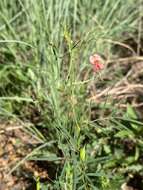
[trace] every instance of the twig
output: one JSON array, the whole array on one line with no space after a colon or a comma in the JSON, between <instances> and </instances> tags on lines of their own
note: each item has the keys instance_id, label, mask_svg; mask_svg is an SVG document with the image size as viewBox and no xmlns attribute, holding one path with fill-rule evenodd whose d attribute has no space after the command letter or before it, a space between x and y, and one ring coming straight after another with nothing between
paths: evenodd
<instances>
[{"instance_id":1,"label":"twig","mask_svg":"<svg viewBox=\"0 0 143 190\"><path fill-rule=\"evenodd\" d=\"M4 133L8 131L14 130L21 129L24 127L22 126L11 126L5 129L1 130L0 129L0 134Z\"/></svg>"},{"instance_id":2,"label":"twig","mask_svg":"<svg viewBox=\"0 0 143 190\"><path fill-rule=\"evenodd\" d=\"M107 64L117 62L126 62L126 63L130 61L143 61L143 56L135 56L131 57L128 57L116 59L113 59L109 60L111 59L107 60Z\"/></svg>"}]
</instances>

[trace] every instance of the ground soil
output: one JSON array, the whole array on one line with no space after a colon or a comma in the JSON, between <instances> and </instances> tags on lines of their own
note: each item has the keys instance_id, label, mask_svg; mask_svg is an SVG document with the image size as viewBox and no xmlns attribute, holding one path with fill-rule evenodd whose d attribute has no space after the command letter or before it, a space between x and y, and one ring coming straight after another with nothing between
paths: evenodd
<instances>
[{"instance_id":1,"label":"ground soil","mask_svg":"<svg viewBox=\"0 0 143 190\"><path fill-rule=\"evenodd\" d=\"M13 172L11 174L11 169L16 166L19 161L23 159L26 155L32 151L33 147L37 145L38 141L34 139L31 138L27 133L23 131L23 126L17 125L19 124L10 123L6 123L2 122L1 124L0 122L0 190L34 190L36 189L34 177L35 175L35 177L39 175L46 179L48 178L47 171L43 168L40 167L36 162L30 161L26 161Z\"/></svg>"}]
</instances>

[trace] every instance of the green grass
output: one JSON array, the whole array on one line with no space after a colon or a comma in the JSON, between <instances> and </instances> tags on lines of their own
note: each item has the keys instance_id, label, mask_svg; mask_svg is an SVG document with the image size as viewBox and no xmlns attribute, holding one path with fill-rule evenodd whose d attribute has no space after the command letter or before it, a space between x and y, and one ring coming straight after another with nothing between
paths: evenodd
<instances>
[{"instance_id":1,"label":"green grass","mask_svg":"<svg viewBox=\"0 0 143 190\"><path fill-rule=\"evenodd\" d=\"M110 59L119 57L120 50L129 50L133 56L133 50L123 42L132 36L137 39L138 24L139 18L139 1L131 0L124 1L122 0L58 0L26 0L28 1L16 0L11 1L5 0L0 0L0 42L1 46L0 51L0 111L1 119L9 119L26 124L28 121L32 127L27 127L28 132L40 139L40 143L39 147L33 148L33 152L13 168L15 169L27 159L48 161L54 164L56 168L55 178L43 184L38 180L37 189L60 189L64 190L99 189L118 189L124 180L124 173L137 165L139 156L141 155L143 142L141 138L142 128L142 123L136 121L137 117L132 117L133 110L129 105L127 110L118 110L112 100L108 106L105 101L98 104L87 101L87 88L91 82L100 83L105 85L114 85L114 79L108 84L108 81L102 81L102 76L108 74L108 68L102 72L101 77L94 77L89 62L89 56L95 52L98 52ZM131 156L126 156L123 150L123 145L121 142L125 137L131 139L135 139L135 150ZM91 110L94 106L97 108L99 115L98 120L91 121ZM110 113L107 117L104 116L108 109ZM119 80L122 74L116 77ZM139 170L143 170L140 165ZM114 48L117 44L118 48Z\"/></svg>"}]
</instances>

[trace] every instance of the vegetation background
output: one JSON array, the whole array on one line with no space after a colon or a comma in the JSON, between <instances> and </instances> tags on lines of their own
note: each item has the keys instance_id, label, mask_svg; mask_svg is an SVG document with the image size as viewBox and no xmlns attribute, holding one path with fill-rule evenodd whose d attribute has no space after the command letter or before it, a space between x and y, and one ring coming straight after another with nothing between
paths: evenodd
<instances>
[{"instance_id":1,"label":"vegetation background","mask_svg":"<svg viewBox=\"0 0 143 190\"><path fill-rule=\"evenodd\" d=\"M0 178L0 185L8 189L12 189L3 178L8 175L7 180L13 181L12 185L24 182L19 189L56 190L98 190L120 190L123 183L140 190L143 189L142 181L143 177L143 108L143 53L142 34L143 2L138 0L36 0L0 0L0 118L1 122L0 129L2 143L3 134L8 133L4 140L13 139L15 151L19 153L17 157L10 155L11 161L6 171L0 166L4 176ZM89 62L89 56L95 53L99 53L105 58L103 70L99 73L94 73ZM2 164L6 160L4 148L10 144L5 143L0 152ZM14 136L18 129L17 137L10 137L11 132ZM25 142L21 141L21 137L26 137Z\"/></svg>"}]
</instances>

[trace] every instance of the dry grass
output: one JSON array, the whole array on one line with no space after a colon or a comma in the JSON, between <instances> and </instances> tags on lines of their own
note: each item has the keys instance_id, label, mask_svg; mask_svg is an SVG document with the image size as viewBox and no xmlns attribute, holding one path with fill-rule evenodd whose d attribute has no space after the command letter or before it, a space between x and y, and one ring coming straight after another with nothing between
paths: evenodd
<instances>
[{"instance_id":1,"label":"dry grass","mask_svg":"<svg viewBox=\"0 0 143 190\"><path fill-rule=\"evenodd\" d=\"M96 91L93 96L93 93L89 99L90 101L101 102L105 101L108 97L109 101L112 96L112 100L116 100L116 102L118 102L122 100L125 100L125 104L120 103L120 107L126 107L129 100L133 107L141 107L143 106L143 102L140 101L140 99L143 95L143 83L142 79L143 75L143 57L131 57L114 60L108 60L106 64L110 72L102 75L102 81L107 80L108 76L112 76L112 74L109 73L116 73L115 72L117 66L125 70L126 74L118 80L114 82L113 80L113 85L104 85L104 87L99 90L95 85L95 91Z\"/></svg>"}]
</instances>

